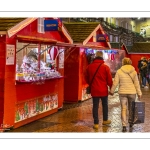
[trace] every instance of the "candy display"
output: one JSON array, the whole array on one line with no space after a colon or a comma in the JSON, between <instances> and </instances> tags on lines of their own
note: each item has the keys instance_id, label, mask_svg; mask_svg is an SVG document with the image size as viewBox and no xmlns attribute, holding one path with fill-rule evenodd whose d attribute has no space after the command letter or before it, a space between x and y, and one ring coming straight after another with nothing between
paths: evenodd
<instances>
[{"instance_id":1,"label":"candy display","mask_svg":"<svg viewBox=\"0 0 150 150\"><path fill-rule=\"evenodd\" d=\"M22 63L19 69L18 64L16 67L16 80L22 82L27 81L31 82L29 81L36 81L43 80L51 78L56 78L61 76L59 72L56 69L54 61L47 63L46 63L42 61L40 61L40 71L38 65L39 65L37 60L32 57L24 56Z\"/></svg>"}]
</instances>

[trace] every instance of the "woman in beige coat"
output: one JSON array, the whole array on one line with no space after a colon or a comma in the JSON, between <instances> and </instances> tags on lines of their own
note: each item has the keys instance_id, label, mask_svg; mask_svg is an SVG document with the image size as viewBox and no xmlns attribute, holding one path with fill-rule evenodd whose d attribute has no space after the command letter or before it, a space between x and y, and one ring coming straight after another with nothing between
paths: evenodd
<instances>
[{"instance_id":1,"label":"woman in beige coat","mask_svg":"<svg viewBox=\"0 0 150 150\"><path fill-rule=\"evenodd\" d=\"M118 93L119 93L119 97L121 104L121 112L122 124L123 128L122 131L125 132L128 130L126 128L127 124L127 104L130 103L136 99L136 93L138 97L140 100L142 93L140 87L139 81L138 79L137 72L136 72L134 67L130 64L132 64L132 61L128 58L125 57L122 61L122 67L118 70L117 70L113 83L113 85L110 91L110 94L113 95L116 88L119 84Z\"/></svg>"}]
</instances>

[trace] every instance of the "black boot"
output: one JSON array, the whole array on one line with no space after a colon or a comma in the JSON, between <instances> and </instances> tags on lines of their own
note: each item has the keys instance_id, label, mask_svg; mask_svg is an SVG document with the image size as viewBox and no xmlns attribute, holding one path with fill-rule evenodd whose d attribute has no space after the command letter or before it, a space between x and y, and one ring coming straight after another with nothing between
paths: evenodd
<instances>
[{"instance_id":1,"label":"black boot","mask_svg":"<svg viewBox=\"0 0 150 150\"><path fill-rule=\"evenodd\" d=\"M129 127L132 128L133 126L132 122L131 124L130 122Z\"/></svg>"},{"instance_id":2,"label":"black boot","mask_svg":"<svg viewBox=\"0 0 150 150\"><path fill-rule=\"evenodd\" d=\"M126 126L123 126L122 132L127 132Z\"/></svg>"}]
</instances>

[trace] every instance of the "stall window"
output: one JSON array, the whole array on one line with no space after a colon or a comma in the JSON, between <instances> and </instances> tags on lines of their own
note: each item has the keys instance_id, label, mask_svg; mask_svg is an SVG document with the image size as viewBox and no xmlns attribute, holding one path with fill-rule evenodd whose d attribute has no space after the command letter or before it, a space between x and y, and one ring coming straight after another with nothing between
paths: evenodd
<instances>
[{"instance_id":1,"label":"stall window","mask_svg":"<svg viewBox=\"0 0 150 150\"><path fill-rule=\"evenodd\" d=\"M43 80L51 78L60 77L61 75L58 71L57 65L58 61L57 57L59 56L59 49L57 46L53 46L41 44L40 54L38 51L38 44L34 44L20 43L18 41L17 45L16 60L17 58L16 65L16 80L20 82L28 82L37 81L34 83L38 83L40 82L43 83ZM63 63L61 60L62 65L63 67ZM61 57L63 57L62 55ZM62 49L61 50L62 52ZM41 81L42 79L42 82Z\"/></svg>"},{"instance_id":2,"label":"stall window","mask_svg":"<svg viewBox=\"0 0 150 150\"><path fill-rule=\"evenodd\" d=\"M38 32L40 33L44 33L44 18L38 18Z\"/></svg>"}]
</instances>

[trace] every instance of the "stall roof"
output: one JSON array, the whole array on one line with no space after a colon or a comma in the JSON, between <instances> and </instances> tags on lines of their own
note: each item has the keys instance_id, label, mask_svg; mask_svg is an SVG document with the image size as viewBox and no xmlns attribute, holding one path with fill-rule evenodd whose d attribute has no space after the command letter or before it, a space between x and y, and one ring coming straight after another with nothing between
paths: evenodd
<instances>
[{"instance_id":1,"label":"stall roof","mask_svg":"<svg viewBox=\"0 0 150 150\"><path fill-rule=\"evenodd\" d=\"M26 19L27 18L6 18L0 17L0 31L6 31L13 27L22 21Z\"/></svg>"},{"instance_id":2,"label":"stall roof","mask_svg":"<svg viewBox=\"0 0 150 150\"><path fill-rule=\"evenodd\" d=\"M139 43L134 43L130 50L131 51L128 51L129 54L134 53L138 54L139 53L150 53L150 43L148 42L137 42Z\"/></svg>"},{"instance_id":3,"label":"stall roof","mask_svg":"<svg viewBox=\"0 0 150 150\"><path fill-rule=\"evenodd\" d=\"M2 34L6 34L8 33L9 38L14 35L28 25L38 18L34 17L22 18L11 18L7 17L7 18L0 17L0 33ZM73 43L73 42L70 36L66 31L62 25L62 32L67 39L68 39L69 43ZM40 39L41 40L39 41L43 40L45 41L43 42L53 43L57 43L53 40L49 39ZM37 40L40 40L39 39L33 37L31 37L32 40L29 41L36 42ZM22 37L27 40L30 38L27 37ZM21 35L20 35L17 37L21 39Z\"/></svg>"},{"instance_id":4,"label":"stall roof","mask_svg":"<svg viewBox=\"0 0 150 150\"><path fill-rule=\"evenodd\" d=\"M96 23L92 22L92 23L90 22L88 23L64 23L64 25L68 31L73 40L74 43L83 43L84 40L88 38L88 37L99 24L100 23L94 22Z\"/></svg>"},{"instance_id":5,"label":"stall roof","mask_svg":"<svg viewBox=\"0 0 150 150\"><path fill-rule=\"evenodd\" d=\"M120 43L112 42L110 42L111 46L111 48L121 49L120 48Z\"/></svg>"}]
</instances>

